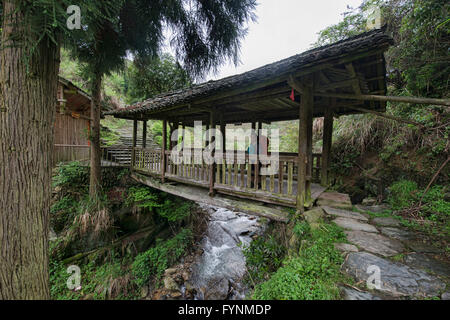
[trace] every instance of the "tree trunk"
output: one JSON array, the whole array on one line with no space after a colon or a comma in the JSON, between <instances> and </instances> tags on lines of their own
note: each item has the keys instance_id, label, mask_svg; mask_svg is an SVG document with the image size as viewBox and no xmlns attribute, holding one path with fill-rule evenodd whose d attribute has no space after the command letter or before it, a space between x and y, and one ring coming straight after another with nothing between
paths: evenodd
<instances>
[{"instance_id":1,"label":"tree trunk","mask_svg":"<svg viewBox=\"0 0 450 320\"><path fill-rule=\"evenodd\" d=\"M0 299L49 299L48 239L49 229L49 214L51 195L51 182L54 120L57 92L59 61L59 47L44 39L36 48L34 53L30 54L30 47L38 42L30 32L21 12L16 10L16 1L7 0L3 2L3 20L1 40L3 48L0 52ZM10 40L13 35L15 40ZM27 63L25 57L29 58Z\"/></svg>"},{"instance_id":2,"label":"tree trunk","mask_svg":"<svg viewBox=\"0 0 450 320\"><path fill-rule=\"evenodd\" d=\"M100 134L101 97L101 92L102 76L101 72L96 71L92 80L92 91L91 114L91 119L90 138L91 144L90 167L90 194L91 198L95 198L99 194L101 187L101 157Z\"/></svg>"}]
</instances>

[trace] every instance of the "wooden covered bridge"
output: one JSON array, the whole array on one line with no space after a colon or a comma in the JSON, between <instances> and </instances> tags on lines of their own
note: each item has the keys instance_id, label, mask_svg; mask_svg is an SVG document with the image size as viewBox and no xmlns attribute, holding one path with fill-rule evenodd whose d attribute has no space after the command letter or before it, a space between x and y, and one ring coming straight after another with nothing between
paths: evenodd
<instances>
[{"instance_id":1,"label":"wooden covered bridge","mask_svg":"<svg viewBox=\"0 0 450 320\"><path fill-rule=\"evenodd\" d=\"M333 117L364 112L385 112L386 76L384 54L392 40L381 30L374 30L346 40L308 51L248 72L161 95L134 105L107 113L115 117L134 120L134 134L131 161L131 169L140 175L157 178L159 182L150 184L165 191L165 186L170 186L176 192L177 186L186 189L186 185L198 187L208 191L211 197L217 193L279 205L297 208L301 212L312 204L314 200L328 186L332 137ZM175 129L193 127L195 121L203 121L203 129L218 128L224 133L228 125L250 124L255 129L265 128L269 123L299 119L298 153L279 153L278 159L265 163L260 163L258 153L239 157L237 152L231 153L221 146L231 145L224 134L213 155L223 161L207 165L203 158L194 162L195 152L191 150L183 155L191 158L189 162L174 163L170 153L174 142L167 139ZM148 120L163 120L163 143L161 149L147 148L145 140ZM324 117L323 149L321 154L312 154L312 136L313 118ZM143 138L142 145L136 145L138 124L142 122ZM279 169L269 175L261 175L262 169L272 166ZM257 149L261 150L262 139L257 139ZM214 143L215 137L211 136L208 143ZM179 129L181 141L184 131ZM208 142L201 147L207 147Z\"/></svg>"}]
</instances>

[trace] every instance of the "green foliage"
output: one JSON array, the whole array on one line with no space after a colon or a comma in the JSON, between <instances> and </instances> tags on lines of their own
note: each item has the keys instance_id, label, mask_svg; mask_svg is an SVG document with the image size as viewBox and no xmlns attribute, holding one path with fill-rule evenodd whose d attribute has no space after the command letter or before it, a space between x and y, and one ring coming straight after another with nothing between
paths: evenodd
<instances>
[{"instance_id":1,"label":"green foliage","mask_svg":"<svg viewBox=\"0 0 450 320\"><path fill-rule=\"evenodd\" d=\"M110 129L105 127L101 127L100 134L102 146L108 147L114 145L119 141L120 135L114 131L110 130Z\"/></svg>"},{"instance_id":2,"label":"green foliage","mask_svg":"<svg viewBox=\"0 0 450 320\"><path fill-rule=\"evenodd\" d=\"M145 252L138 255L135 259L132 265L132 273L135 283L139 286L147 284L151 277L155 277L157 280L161 278L165 270L184 255L192 242L192 231L189 229L182 229L176 236L168 240L164 241L160 239L157 240L156 245Z\"/></svg>"},{"instance_id":3,"label":"green foliage","mask_svg":"<svg viewBox=\"0 0 450 320\"><path fill-rule=\"evenodd\" d=\"M52 299L57 300L77 300L85 298L87 296L91 299L99 300L110 299L136 299L139 293L135 285L131 280L128 260L128 256L121 258L113 252L110 258L101 265L97 265L92 261L80 264L81 280L80 289L76 291L67 288L67 281L71 274L67 273L67 266L62 263L60 259L54 258L50 259L50 294Z\"/></svg>"},{"instance_id":4,"label":"green foliage","mask_svg":"<svg viewBox=\"0 0 450 320\"><path fill-rule=\"evenodd\" d=\"M243 249L244 256L246 257L247 269L250 277L253 282L258 283L264 280L267 280L270 275L279 268L286 253L286 249L273 235L265 235L257 238L252 241L249 246Z\"/></svg>"},{"instance_id":5,"label":"green foliage","mask_svg":"<svg viewBox=\"0 0 450 320\"><path fill-rule=\"evenodd\" d=\"M395 183L389 188L390 192L388 200L394 210L405 210L414 207L419 207L418 215L422 218L428 220L430 223L423 225L418 224L415 219L407 220L403 219L404 224L409 227L420 230L429 234L447 237L450 233L450 202L445 199L446 192L448 192L448 188L440 185L433 185L425 194L425 190L420 190L415 182L407 180L401 180Z\"/></svg>"},{"instance_id":6,"label":"green foliage","mask_svg":"<svg viewBox=\"0 0 450 320\"><path fill-rule=\"evenodd\" d=\"M448 187L447 190L444 186L436 185L431 187L429 191L423 196L424 210L429 213L429 219L433 221L440 221L444 218L449 219L450 217L450 202L445 200L445 193L448 192ZM423 191L418 194L422 197Z\"/></svg>"},{"instance_id":7,"label":"green foliage","mask_svg":"<svg viewBox=\"0 0 450 320\"><path fill-rule=\"evenodd\" d=\"M158 195L154 193L151 189L145 186L140 186L134 187L129 188L127 198L125 203L128 207L134 205L141 208L145 208L150 210L156 207L161 207L159 200Z\"/></svg>"},{"instance_id":8,"label":"green foliage","mask_svg":"<svg viewBox=\"0 0 450 320\"><path fill-rule=\"evenodd\" d=\"M178 222L189 216L193 205L187 201L172 197L166 194L157 193L148 187L144 186L139 186L137 187L131 187L128 191L128 195L125 203L128 206L136 206L140 208L145 208L149 210L155 208L158 215L166 219L170 222Z\"/></svg>"},{"instance_id":9,"label":"green foliage","mask_svg":"<svg viewBox=\"0 0 450 320\"><path fill-rule=\"evenodd\" d=\"M405 208L412 206L414 202L418 201L417 195L418 193L418 188L417 183L407 180L402 180L393 184L390 188L390 194L388 198L388 201L393 209L397 210Z\"/></svg>"},{"instance_id":10,"label":"green foliage","mask_svg":"<svg viewBox=\"0 0 450 320\"><path fill-rule=\"evenodd\" d=\"M340 266L343 261L341 254L334 248L333 243L339 241L344 241L345 236L340 228L333 224L324 224L318 229L312 230L308 227L306 222L301 222L295 228L295 232L302 238L302 243L298 255L290 256L284 261L283 266L276 271L268 281L258 284L255 289L252 299L303 300L332 299L339 299L339 291L336 284L342 281L343 277L340 272Z\"/></svg>"},{"instance_id":11,"label":"green foliage","mask_svg":"<svg viewBox=\"0 0 450 320\"><path fill-rule=\"evenodd\" d=\"M230 58L236 60L241 39L245 34L245 24L248 19L254 19L253 11L256 5L255 0L235 1L216 1L212 2L194 1L178 1L155 3L144 0L127 1L116 0L112 1L89 1L88 10L82 13L82 24L86 27L81 30L73 30L69 46L72 50L72 54L88 65L88 73L106 75L124 66L127 54L131 53L139 57L156 57L165 39L163 33L166 28L170 28L172 36L170 42L178 59L182 61L185 68L195 75L200 75L205 71L213 70Z\"/></svg>"},{"instance_id":12,"label":"green foliage","mask_svg":"<svg viewBox=\"0 0 450 320\"><path fill-rule=\"evenodd\" d=\"M180 200L176 200L166 199L162 205L157 209L158 214L163 217L167 219L169 222L173 222L180 221L189 216L192 208L192 203Z\"/></svg>"},{"instance_id":13,"label":"green foliage","mask_svg":"<svg viewBox=\"0 0 450 320\"><path fill-rule=\"evenodd\" d=\"M82 166L80 162L74 161L76 162L70 162L66 164L60 164L57 168L57 173L53 179L53 187L60 187L66 189L70 189L85 190L89 183L88 167Z\"/></svg>"},{"instance_id":14,"label":"green foliage","mask_svg":"<svg viewBox=\"0 0 450 320\"><path fill-rule=\"evenodd\" d=\"M393 66L401 70L402 76L406 83L407 89L415 95L423 95L441 97L448 93L448 76L450 69L447 59L448 57L448 43L450 36L449 28L444 26L448 19L448 15L450 4L444 0L431 0L427 1L411 0L409 1L404 1L399 32L395 37L397 45L391 49L390 54L392 57Z\"/></svg>"},{"instance_id":15,"label":"green foliage","mask_svg":"<svg viewBox=\"0 0 450 320\"><path fill-rule=\"evenodd\" d=\"M50 213L51 224L53 227L55 232L57 233L61 232L64 228L72 223L75 217L79 210L79 202L73 196L69 195L65 195L51 206Z\"/></svg>"},{"instance_id":16,"label":"green foliage","mask_svg":"<svg viewBox=\"0 0 450 320\"><path fill-rule=\"evenodd\" d=\"M162 93L168 92L186 87L192 84L192 82L188 74L174 58L168 54L163 54L159 57L153 58L137 58L132 62L127 69L127 77L128 81L127 94L127 103L131 104L148 99Z\"/></svg>"},{"instance_id":17,"label":"green foliage","mask_svg":"<svg viewBox=\"0 0 450 320\"><path fill-rule=\"evenodd\" d=\"M160 147L162 144L162 122L160 121L150 121L150 130L152 134L154 142L156 142Z\"/></svg>"}]
</instances>

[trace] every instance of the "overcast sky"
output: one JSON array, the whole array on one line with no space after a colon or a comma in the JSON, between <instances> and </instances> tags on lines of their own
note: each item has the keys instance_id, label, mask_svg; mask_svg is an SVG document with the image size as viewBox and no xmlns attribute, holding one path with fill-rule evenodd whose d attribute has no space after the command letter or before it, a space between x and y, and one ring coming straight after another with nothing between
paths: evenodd
<instances>
[{"instance_id":1,"label":"overcast sky","mask_svg":"<svg viewBox=\"0 0 450 320\"><path fill-rule=\"evenodd\" d=\"M260 0L255 13L258 17L257 22L250 24L247 36L242 42L240 59L242 63L238 66L230 65L223 65L218 74L208 76L206 80L213 80L240 73L289 57L309 49L318 38L317 33L328 26L337 23L342 19L342 15L347 9L347 5L354 7L359 6L363 0Z\"/></svg>"}]
</instances>

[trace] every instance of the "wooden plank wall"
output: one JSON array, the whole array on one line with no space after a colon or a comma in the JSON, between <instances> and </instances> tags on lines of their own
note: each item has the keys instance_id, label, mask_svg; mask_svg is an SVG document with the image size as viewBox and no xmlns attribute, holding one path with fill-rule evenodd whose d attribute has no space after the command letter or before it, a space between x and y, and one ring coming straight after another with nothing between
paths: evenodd
<instances>
[{"instance_id":1,"label":"wooden plank wall","mask_svg":"<svg viewBox=\"0 0 450 320\"><path fill-rule=\"evenodd\" d=\"M54 156L54 164L63 161L69 161L89 159L89 145L87 137L89 128L89 121L85 119L71 117L71 115L61 114L57 112L55 121Z\"/></svg>"}]
</instances>

